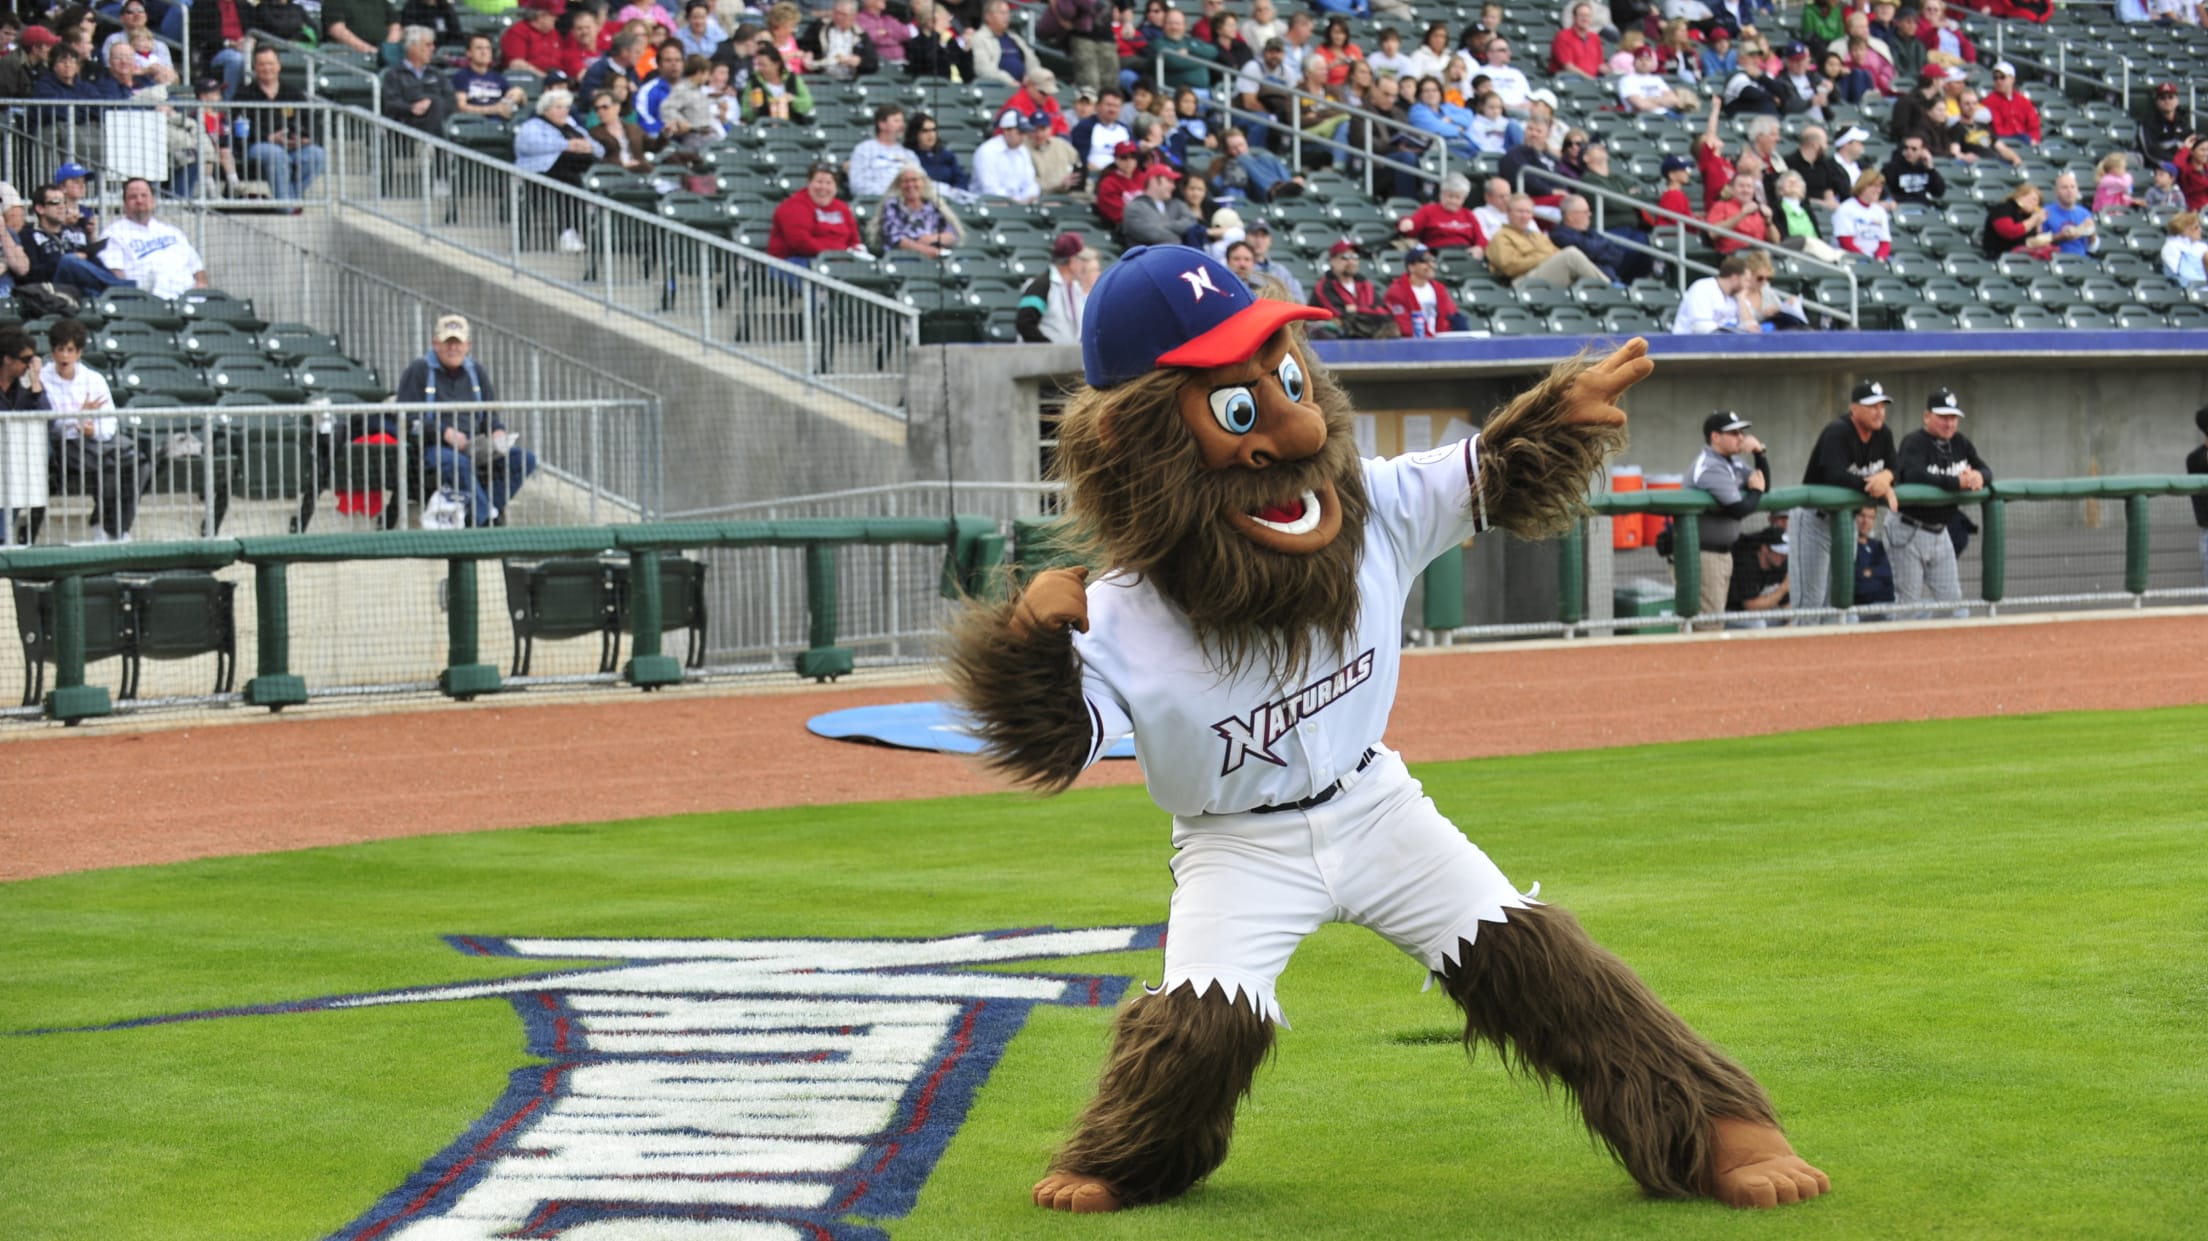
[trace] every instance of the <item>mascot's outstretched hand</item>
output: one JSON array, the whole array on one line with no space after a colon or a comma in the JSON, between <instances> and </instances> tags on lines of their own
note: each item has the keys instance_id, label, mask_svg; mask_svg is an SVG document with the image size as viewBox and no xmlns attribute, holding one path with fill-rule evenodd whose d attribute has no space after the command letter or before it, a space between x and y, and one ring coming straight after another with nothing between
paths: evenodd
<instances>
[{"instance_id":1,"label":"mascot's outstretched hand","mask_svg":"<svg viewBox=\"0 0 2208 1241\"><path fill-rule=\"evenodd\" d=\"M1542 383L1491 416L1482 428L1479 447L1481 496L1490 524L1529 539L1561 533L1581 515L1587 487L1607 459L1625 445L1626 415L1618 404L1625 392L1654 371L1644 339L1636 337L1599 361L1580 359L1558 365Z\"/></svg>"}]
</instances>

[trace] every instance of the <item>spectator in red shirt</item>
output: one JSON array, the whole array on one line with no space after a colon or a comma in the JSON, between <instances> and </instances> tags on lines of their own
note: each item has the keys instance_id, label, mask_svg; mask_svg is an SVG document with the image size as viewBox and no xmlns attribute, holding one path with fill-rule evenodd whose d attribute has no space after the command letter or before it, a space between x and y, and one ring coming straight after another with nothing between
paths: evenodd
<instances>
[{"instance_id":1,"label":"spectator in red shirt","mask_svg":"<svg viewBox=\"0 0 2208 1241\"><path fill-rule=\"evenodd\" d=\"M1442 283L1434 279L1437 264L1434 252L1424 247L1416 247L1405 254L1405 271L1392 282L1382 300L1386 311L1393 316L1399 333L1405 337L1435 334L1442 331L1464 331L1469 329L1469 319L1458 308ZM1414 330L1413 316L1416 311L1426 314L1423 333Z\"/></svg>"},{"instance_id":2,"label":"spectator in red shirt","mask_svg":"<svg viewBox=\"0 0 2208 1241\"><path fill-rule=\"evenodd\" d=\"M1735 165L1724 154L1724 144L1718 133L1721 99L1713 97L1707 125L1704 133L1695 141L1694 158L1703 180L1703 207L1704 213L1720 200L1726 187L1735 176Z\"/></svg>"},{"instance_id":3,"label":"spectator in red shirt","mask_svg":"<svg viewBox=\"0 0 2208 1241\"><path fill-rule=\"evenodd\" d=\"M1663 158L1661 166L1664 187L1657 200L1657 207L1686 216L1698 216L1684 188L1694 176L1694 165L1685 156L1669 155ZM1682 222L1666 217L1656 217L1644 211L1641 218L1650 229Z\"/></svg>"},{"instance_id":4,"label":"spectator in red shirt","mask_svg":"<svg viewBox=\"0 0 2208 1241\"><path fill-rule=\"evenodd\" d=\"M2189 138L2178 153L2178 186L2184 195L2188 209L2197 212L2208 208L2208 143L2203 143L2198 137Z\"/></svg>"},{"instance_id":5,"label":"spectator in red shirt","mask_svg":"<svg viewBox=\"0 0 2208 1241\"><path fill-rule=\"evenodd\" d=\"M499 37L500 65L507 68L521 68L541 75L563 67L562 50L565 41L556 28L562 0L524 0L524 19L508 27Z\"/></svg>"},{"instance_id":6,"label":"spectator in red shirt","mask_svg":"<svg viewBox=\"0 0 2208 1241\"><path fill-rule=\"evenodd\" d=\"M1424 204L1414 213L1398 221L1398 231L1427 249L1437 251L1450 248L1467 248L1475 259L1484 258L1485 235L1473 210L1466 206L1470 188L1470 181L1463 174L1451 173L1442 184L1438 202Z\"/></svg>"},{"instance_id":7,"label":"spectator in red shirt","mask_svg":"<svg viewBox=\"0 0 2208 1241\"><path fill-rule=\"evenodd\" d=\"M1360 256L1353 242L1343 239L1334 243L1328 253L1328 273L1320 279L1313 292L1312 304L1334 312L1342 336L1370 335L1369 325L1387 315L1372 284L1359 276Z\"/></svg>"},{"instance_id":8,"label":"spectator in red shirt","mask_svg":"<svg viewBox=\"0 0 2208 1241\"><path fill-rule=\"evenodd\" d=\"M1552 41L1547 68L1552 75L1570 71L1592 79L1601 77L1605 59L1599 23L1591 4L1582 3L1572 6L1572 25L1559 31Z\"/></svg>"},{"instance_id":9,"label":"spectator in red shirt","mask_svg":"<svg viewBox=\"0 0 2208 1241\"><path fill-rule=\"evenodd\" d=\"M1707 217L1709 223L1756 240L1769 240L1769 209L1756 201L1754 178L1743 176L1728 184L1726 196L1713 205ZM1720 255L1727 255L1749 248L1749 242L1720 234L1712 234L1713 245Z\"/></svg>"},{"instance_id":10,"label":"spectator in red shirt","mask_svg":"<svg viewBox=\"0 0 2208 1241\"><path fill-rule=\"evenodd\" d=\"M1103 172L1098 180L1095 200L1097 212L1116 232L1121 224L1128 199L1143 192L1142 149L1137 142L1126 141L1115 144L1113 165Z\"/></svg>"},{"instance_id":11,"label":"spectator in red shirt","mask_svg":"<svg viewBox=\"0 0 2208 1241\"><path fill-rule=\"evenodd\" d=\"M2042 141L2042 121L2036 106L2018 89L2014 67L2006 61L1995 64L1993 72L1994 90L1982 100L1991 113L1992 134L1999 139L2024 139L2035 145Z\"/></svg>"},{"instance_id":12,"label":"spectator in red shirt","mask_svg":"<svg viewBox=\"0 0 2208 1241\"><path fill-rule=\"evenodd\" d=\"M852 207L837 197L838 183L834 166L824 164L813 167L805 187L783 202L773 214L767 248L769 254L806 267L819 255L843 251L863 251L860 231Z\"/></svg>"}]
</instances>

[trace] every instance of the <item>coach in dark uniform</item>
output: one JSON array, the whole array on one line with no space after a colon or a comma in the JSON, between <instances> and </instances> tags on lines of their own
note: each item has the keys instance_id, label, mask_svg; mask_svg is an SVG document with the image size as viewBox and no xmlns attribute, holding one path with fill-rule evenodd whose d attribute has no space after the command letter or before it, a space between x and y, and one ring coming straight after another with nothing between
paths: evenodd
<instances>
[{"instance_id":1,"label":"coach in dark uniform","mask_svg":"<svg viewBox=\"0 0 2208 1241\"><path fill-rule=\"evenodd\" d=\"M1818 436L1802 481L1806 484L1849 488L1895 508L1894 484L1897 455L1892 434L1885 425L1886 409L1891 399L1878 381L1865 380L1853 388L1848 413L1827 424ZM1813 508L1794 509L1790 521L1791 597L1795 608L1829 607L1832 546L1827 513Z\"/></svg>"},{"instance_id":2,"label":"coach in dark uniform","mask_svg":"<svg viewBox=\"0 0 2208 1241\"><path fill-rule=\"evenodd\" d=\"M1717 504L1696 518L1700 549L1698 615L1711 616L1725 608L1734 561L1733 546L1740 536L1742 520L1756 510L1767 487L1770 469L1762 441L1747 432L1753 424L1731 411L1715 411L1704 420L1705 447L1691 468L1687 485L1708 493ZM1739 458L1751 454L1753 465L1744 465Z\"/></svg>"},{"instance_id":3,"label":"coach in dark uniform","mask_svg":"<svg viewBox=\"0 0 2208 1241\"><path fill-rule=\"evenodd\" d=\"M1956 552L1947 530L1959 511L1955 503L1927 506L1902 506L1887 517L1887 545L1893 564L1898 605L1927 603L1960 603L1961 591ZM1992 471L1959 428L1964 413L1951 389L1939 388L1930 393L1921 429L1906 435L1899 448L1899 480L1904 483L1927 484L1951 492L1980 490L1992 481ZM1925 611L1901 613L1910 619L1923 619Z\"/></svg>"},{"instance_id":4,"label":"coach in dark uniform","mask_svg":"<svg viewBox=\"0 0 2208 1241\"><path fill-rule=\"evenodd\" d=\"M1788 571L1789 539L1786 531L1773 527L1739 538L1731 548L1732 567L1726 604L1728 613L1754 612L1783 607L1788 603ZM1728 621L1728 628L1763 628L1767 623L1762 618Z\"/></svg>"}]
</instances>

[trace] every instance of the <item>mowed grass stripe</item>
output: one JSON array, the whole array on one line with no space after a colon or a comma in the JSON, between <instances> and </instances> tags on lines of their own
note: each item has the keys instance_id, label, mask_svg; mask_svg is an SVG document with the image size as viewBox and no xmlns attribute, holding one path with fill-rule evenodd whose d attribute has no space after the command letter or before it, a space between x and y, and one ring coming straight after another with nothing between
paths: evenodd
<instances>
[{"instance_id":1,"label":"mowed grass stripe","mask_svg":"<svg viewBox=\"0 0 2208 1241\"><path fill-rule=\"evenodd\" d=\"M1571 1108L1454 1046L1452 1010L1411 963L1365 931L1327 927L1299 952L1280 988L1290 1021L1218 1177L1180 1203L1106 1220L1049 1218L1025 1204L1023 1191L1087 1094L1102 1056L1107 1013L1041 1008L1014 1042L910 1218L883 1223L898 1238L1051 1237L2186 1237L2208 1204L2208 842L2196 773L2208 745L2208 708L1895 725L1425 766L1427 790L1514 878L1573 910L1691 1020L1755 1069L1779 1103L1798 1146L1835 1176L1833 1198L1771 1217L1644 1200L1587 1141ZM896 936L1159 921L1168 892L1166 822L1137 790L1112 788L1041 802L1013 796L791 810L434 838L42 879L0 887L0 1030L16 1031L533 971L545 963L462 957L439 936ZM519 1026L503 1001L476 1002L0 1039L0 1237L311 1238L351 1219L480 1115L522 1060ZM1048 965L1158 975L1155 952Z\"/></svg>"}]
</instances>

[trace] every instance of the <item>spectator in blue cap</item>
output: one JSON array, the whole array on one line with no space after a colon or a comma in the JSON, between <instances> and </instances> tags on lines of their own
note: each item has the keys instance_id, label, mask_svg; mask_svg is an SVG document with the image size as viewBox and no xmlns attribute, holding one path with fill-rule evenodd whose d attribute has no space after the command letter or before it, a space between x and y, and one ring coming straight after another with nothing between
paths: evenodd
<instances>
[{"instance_id":1,"label":"spectator in blue cap","mask_svg":"<svg viewBox=\"0 0 2208 1241\"><path fill-rule=\"evenodd\" d=\"M1689 218L1697 215L1684 187L1693 179L1695 168L1694 162L1682 155L1672 154L1664 157L1660 166L1663 187L1657 199L1657 207ZM1641 218L1651 230L1667 224L1680 224L1679 220L1655 216L1644 211Z\"/></svg>"}]
</instances>

